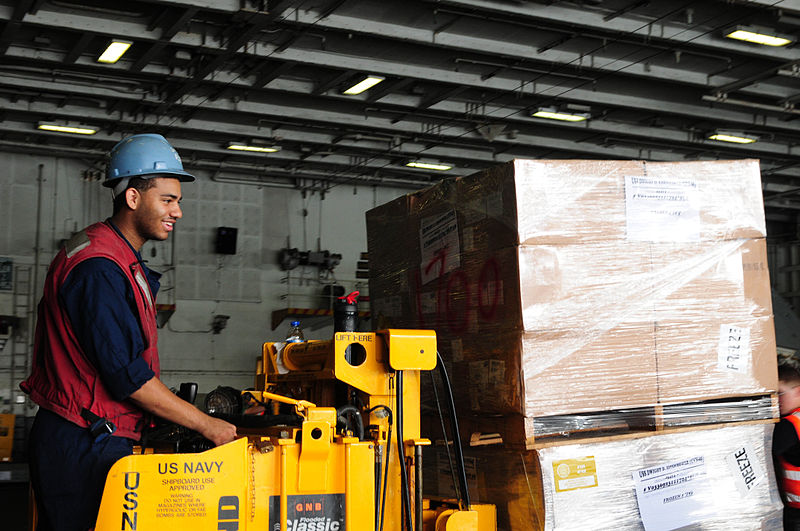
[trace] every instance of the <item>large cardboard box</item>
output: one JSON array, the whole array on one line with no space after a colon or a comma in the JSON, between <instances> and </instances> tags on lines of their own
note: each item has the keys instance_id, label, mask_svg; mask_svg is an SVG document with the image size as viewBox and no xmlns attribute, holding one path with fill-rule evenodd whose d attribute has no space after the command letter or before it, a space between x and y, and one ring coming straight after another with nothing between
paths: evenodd
<instances>
[{"instance_id":1,"label":"large cardboard box","mask_svg":"<svg viewBox=\"0 0 800 531\"><path fill-rule=\"evenodd\" d=\"M777 383L765 247L765 228L758 161L655 163L636 161L547 161L517 160L468 177L452 180L398 199L367 212L371 306L376 326L436 329L439 349L451 368L459 407L484 415L515 415L521 419L773 392ZM748 353L730 368L721 363L738 347ZM735 342L722 330L740 333Z\"/></svg>"},{"instance_id":2,"label":"large cardboard box","mask_svg":"<svg viewBox=\"0 0 800 531\"><path fill-rule=\"evenodd\" d=\"M767 392L776 388L776 349L765 239L727 240L713 248L719 255L711 257L708 249L701 245L683 245L660 257L661 267L666 268L672 263L703 263L705 270L693 275L674 289L655 312L659 394L661 403L679 402L739 395L756 394L760 388Z\"/></svg>"},{"instance_id":3,"label":"large cardboard box","mask_svg":"<svg viewBox=\"0 0 800 531\"><path fill-rule=\"evenodd\" d=\"M503 188L513 188L516 201L516 220L512 220L520 244L565 243L618 240L641 241L710 241L724 239L764 237L765 226L759 166L756 160L699 162L659 163L639 161L564 161L516 160L494 170L498 183L489 183L484 175L479 179L466 178L476 195L491 195L491 189L502 183Z\"/></svg>"},{"instance_id":4,"label":"large cardboard box","mask_svg":"<svg viewBox=\"0 0 800 531\"><path fill-rule=\"evenodd\" d=\"M732 529L761 531L782 529L782 503L777 488L771 456L772 423L723 427L563 445L518 452L492 447L466 449L467 477L472 502L496 504L499 531L572 531L685 529L702 530ZM454 496L447 457L443 449L432 448L426 455L428 470L437 470L437 478L422 482L427 494Z\"/></svg>"}]
</instances>

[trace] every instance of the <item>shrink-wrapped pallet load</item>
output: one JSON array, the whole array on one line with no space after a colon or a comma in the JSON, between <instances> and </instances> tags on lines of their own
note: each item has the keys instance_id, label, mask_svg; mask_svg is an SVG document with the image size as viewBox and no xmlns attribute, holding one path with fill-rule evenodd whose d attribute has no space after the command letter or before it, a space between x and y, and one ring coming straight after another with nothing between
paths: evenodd
<instances>
[{"instance_id":1,"label":"shrink-wrapped pallet load","mask_svg":"<svg viewBox=\"0 0 800 531\"><path fill-rule=\"evenodd\" d=\"M634 161L562 161L516 160L471 176L447 181L370 210L367 214L371 307L375 326L436 329L439 348L451 371L459 407L494 426L503 425L508 442L529 444L541 433L542 419L723 399L765 396L777 389L776 358L765 241L765 224L757 160L665 163ZM777 414L770 400L755 416L766 419Z\"/></svg>"}]
</instances>

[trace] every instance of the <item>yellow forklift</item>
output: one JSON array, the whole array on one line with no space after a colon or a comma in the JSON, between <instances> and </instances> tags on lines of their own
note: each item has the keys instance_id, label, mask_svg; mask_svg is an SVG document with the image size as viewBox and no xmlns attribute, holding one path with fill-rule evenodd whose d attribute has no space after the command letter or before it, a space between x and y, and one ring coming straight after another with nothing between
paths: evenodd
<instances>
[{"instance_id":1,"label":"yellow forklift","mask_svg":"<svg viewBox=\"0 0 800 531\"><path fill-rule=\"evenodd\" d=\"M206 397L206 410L227 419L244 409L238 399L264 414L240 416L237 424L241 438L226 445L201 451L202 445L172 440L167 449L152 436L145 440L141 453L121 459L113 466L107 478L95 531L198 531L202 530L325 531L492 531L496 529L495 507L470 502L451 394L449 403L453 453L458 464L457 499L441 500L422 498L422 447L431 443L420 435L420 381L422 373L439 367L447 388L450 383L437 352L435 332L420 330L384 330L376 332L357 332L347 317L338 320L333 340L264 343L253 390L225 394L223 387Z\"/></svg>"}]
</instances>

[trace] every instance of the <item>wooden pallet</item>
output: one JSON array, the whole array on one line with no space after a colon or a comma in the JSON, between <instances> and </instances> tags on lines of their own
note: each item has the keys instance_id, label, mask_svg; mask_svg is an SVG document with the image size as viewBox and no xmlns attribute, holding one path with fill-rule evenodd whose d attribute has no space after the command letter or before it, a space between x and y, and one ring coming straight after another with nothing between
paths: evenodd
<instances>
[{"instance_id":1,"label":"wooden pallet","mask_svg":"<svg viewBox=\"0 0 800 531\"><path fill-rule=\"evenodd\" d=\"M663 404L648 407L533 418L518 416L494 417L459 417L462 440L468 440L471 446L501 444L507 448L532 449L597 439L624 438L650 435L654 432L670 432L717 427L722 424L776 422L779 418L777 394L769 394L726 398L694 402Z\"/></svg>"}]
</instances>

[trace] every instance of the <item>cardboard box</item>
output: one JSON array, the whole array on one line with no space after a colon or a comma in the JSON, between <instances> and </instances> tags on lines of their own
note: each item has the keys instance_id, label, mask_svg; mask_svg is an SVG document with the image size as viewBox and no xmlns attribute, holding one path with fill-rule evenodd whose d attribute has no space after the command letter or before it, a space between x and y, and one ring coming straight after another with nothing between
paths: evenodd
<instances>
[{"instance_id":1,"label":"cardboard box","mask_svg":"<svg viewBox=\"0 0 800 531\"><path fill-rule=\"evenodd\" d=\"M619 240L672 241L707 241L725 239L762 237L766 235L759 166L757 160L664 163L637 161L565 161L515 160L499 170L516 192L518 218L516 224L519 244L566 243ZM475 186L491 190L491 184Z\"/></svg>"},{"instance_id":2,"label":"cardboard box","mask_svg":"<svg viewBox=\"0 0 800 531\"><path fill-rule=\"evenodd\" d=\"M772 393L777 389L777 359L765 239L754 239L725 241L716 246L685 245L675 250L665 249L657 259L665 270L672 264L688 263L699 264L697 274L688 274L686 281L678 284L655 310L659 403L686 402L719 398Z\"/></svg>"},{"instance_id":3,"label":"cardboard box","mask_svg":"<svg viewBox=\"0 0 800 531\"><path fill-rule=\"evenodd\" d=\"M782 503L777 488L771 457L772 424L764 423L651 435L580 444L571 444L519 452L490 447L466 448L468 471L477 470L477 478L469 478L471 501L497 505L498 529L509 531L595 531L601 529L668 529L676 528L699 529L782 529ZM439 494L433 489L440 488L444 495L453 495L445 458L428 453L426 459L437 460L440 481L423 481L427 494Z\"/></svg>"},{"instance_id":4,"label":"cardboard box","mask_svg":"<svg viewBox=\"0 0 800 531\"><path fill-rule=\"evenodd\" d=\"M537 417L650 406L658 403L657 370L652 324L623 323L608 329L524 333L523 338L522 369L524 393L524 417Z\"/></svg>"}]
</instances>

